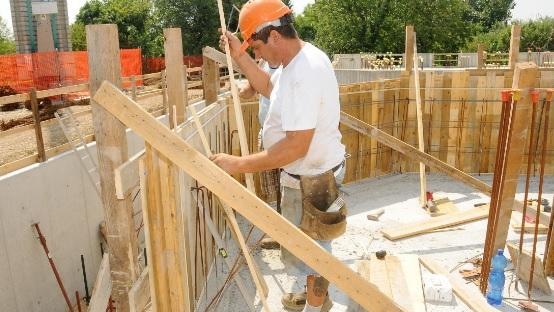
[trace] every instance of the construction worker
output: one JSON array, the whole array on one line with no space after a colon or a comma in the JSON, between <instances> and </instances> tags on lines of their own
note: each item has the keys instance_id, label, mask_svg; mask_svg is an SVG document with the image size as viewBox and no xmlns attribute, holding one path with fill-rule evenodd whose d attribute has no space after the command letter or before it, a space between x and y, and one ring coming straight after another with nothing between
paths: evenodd
<instances>
[{"instance_id":1,"label":"construction worker","mask_svg":"<svg viewBox=\"0 0 554 312\"><path fill-rule=\"evenodd\" d=\"M270 99L269 111L263 126L263 144L267 150L251 155L241 157L218 153L211 158L215 163L230 174L262 171L277 168L283 168L280 177L282 196L281 203L282 215L316 241L331 253L331 240L343 234L346 228L346 208L342 206L334 208L338 195L337 184L341 182L344 174L344 160L345 150L338 127L340 117L339 94L338 86L331 63L326 54L311 44L301 40L294 29L292 11L281 0L253 0L246 3L241 10L239 22L243 43L229 31L220 38L229 43L231 56L240 67L254 89L262 95ZM281 258L287 267L296 266L307 275L306 292L284 294L281 300L286 309L301 311L328 311L332 305L328 295L328 282L282 247ZM281 65L272 76L260 69L246 51L249 46L257 58L262 58L270 63Z\"/></svg>"}]
</instances>

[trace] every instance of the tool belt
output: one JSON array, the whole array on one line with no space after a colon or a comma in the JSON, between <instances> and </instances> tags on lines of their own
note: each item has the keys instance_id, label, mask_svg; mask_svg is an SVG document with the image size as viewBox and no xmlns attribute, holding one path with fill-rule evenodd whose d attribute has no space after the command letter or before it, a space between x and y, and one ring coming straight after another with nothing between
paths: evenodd
<instances>
[{"instance_id":1,"label":"tool belt","mask_svg":"<svg viewBox=\"0 0 554 312\"><path fill-rule=\"evenodd\" d=\"M344 204L338 211L332 212L326 212L329 207L339 195L337 184L332 169L322 174L313 176L301 176L300 181L302 196L302 205L303 211L300 225L300 229L313 239L318 240L332 240L342 235L346 230L346 222L347 210Z\"/></svg>"}]
</instances>

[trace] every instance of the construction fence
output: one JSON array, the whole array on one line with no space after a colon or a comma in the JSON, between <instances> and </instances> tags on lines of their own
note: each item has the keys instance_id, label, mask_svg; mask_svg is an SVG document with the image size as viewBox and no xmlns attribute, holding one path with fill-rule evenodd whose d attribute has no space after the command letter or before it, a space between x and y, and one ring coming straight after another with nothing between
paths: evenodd
<instances>
[{"instance_id":1,"label":"construction fence","mask_svg":"<svg viewBox=\"0 0 554 312\"><path fill-rule=\"evenodd\" d=\"M0 56L0 85L8 86L20 93L25 92L33 88L40 90L50 89L58 87L85 83L88 82L89 69L88 64L88 53L85 51L75 51L73 52L43 52L28 54L19 54ZM141 49L122 49L120 53L122 73L123 76L142 75Z\"/></svg>"}]
</instances>

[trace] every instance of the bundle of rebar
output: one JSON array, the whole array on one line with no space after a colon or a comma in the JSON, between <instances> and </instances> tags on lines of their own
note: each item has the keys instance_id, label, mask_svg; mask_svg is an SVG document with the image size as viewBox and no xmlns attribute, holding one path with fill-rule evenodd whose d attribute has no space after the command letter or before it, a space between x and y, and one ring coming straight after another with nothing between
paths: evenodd
<instances>
[{"instance_id":1,"label":"bundle of rebar","mask_svg":"<svg viewBox=\"0 0 554 312\"><path fill-rule=\"evenodd\" d=\"M486 292L490 270L491 260L494 253L494 243L497 230L497 221L499 216L501 196L505 180L504 176L506 169L510 143L512 134L515 111L515 107L520 98L520 94L519 90L510 91L505 89L501 94L502 98L502 106L498 140L494 173L487 229L483 259L481 279L480 282L480 288L483 294Z\"/></svg>"}]
</instances>

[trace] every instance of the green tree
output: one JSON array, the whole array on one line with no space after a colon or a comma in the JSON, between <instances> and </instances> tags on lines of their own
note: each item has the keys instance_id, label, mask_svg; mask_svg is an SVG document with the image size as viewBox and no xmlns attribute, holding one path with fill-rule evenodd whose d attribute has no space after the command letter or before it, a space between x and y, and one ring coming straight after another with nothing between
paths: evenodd
<instances>
[{"instance_id":1,"label":"green tree","mask_svg":"<svg viewBox=\"0 0 554 312\"><path fill-rule=\"evenodd\" d=\"M540 18L541 19L527 21L523 22L519 21L521 25L521 34L520 51L526 51L530 49L533 51L554 51L554 18L550 17ZM491 31L474 36L470 42L466 46L467 51L476 52L478 44L483 43L487 50L493 52L505 52L509 51L510 45L511 29L511 25L506 25L499 23Z\"/></svg>"},{"instance_id":2,"label":"green tree","mask_svg":"<svg viewBox=\"0 0 554 312\"><path fill-rule=\"evenodd\" d=\"M178 1L170 0L154 0L156 14L160 23L162 28L169 27L180 27L182 30L184 52L189 55L200 54L203 47L207 46L218 47L220 34L219 35L220 22L218 8L216 0L182 0ZM225 18L230 31L238 30L238 22L239 12L234 7L241 9L243 4L248 0L223 0ZM290 6L290 0L283 0L284 3Z\"/></svg>"},{"instance_id":3,"label":"green tree","mask_svg":"<svg viewBox=\"0 0 554 312\"><path fill-rule=\"evenodd\" d=\"M482 30L487 31L491 30L496 24L501 23L506 24L511 17L511 12L515 5L515 0L469 0L468 2L471 8L471 12L469 16L469 20L474 23L476 23L481 26Z\"/></svg>"},{"instance_id":4,"label":"green tree","mask_svg":"<svg viewBox=\"0 0 554 312\"><path fill-rule=\"evenodd\" d=\"M86 37L85 27L84 23L76 22L70 25L70 32L72 47L73 51L83 51L87 50Z\"/></svg>"},{"instance_id":5,"label":"green tree","mask_svg":"<svg viewBox=\"0 0 554 312\"><path fill-rule=\"evenodd\" d=\"M121 48L134 48L141 47L144 55L150 55L157 51L151 42L156 42L156 37L162 36L161 29L155 27L156 23L153 13L153 4L151 0L92 0L87 2L81 8L76 18L76 24L85 25L107 23L117 24L119 35L119 43ZM76 36L80 36L81 26L75 26L75 30ZM83 48L82 43L78 47Z\"/></svg>"},{"instance_id":6,"label":"green tree","mask_svg":"<svg viewBox=\"0 0 554 312\"><path fill-rule=\"evenodd\" d=\"M0 54L12 54L16 53L16 48L15 41L13 40L11 32L4 20L0 16Z\"/></svg>"},{"instance_id":7,"label":"green tree","mask_svg":"<svg viewBox=\"0 0 554 312\"><path fill-rule=\"evenodd\" d=\"M307 28L305 21L315 32L315 43L329 53L387 52L400 53L404 52L405 32L405 25L414 24L417 34L418 49L422 52L454 52L459 50L476 30L473 24L466 22L471 10L466 0L411 0L407 1L375 0L358 1L354 0L335 1L331 0L320 0L307 7L301 19L301 29Z\"/></svg>"}]
</instances>

